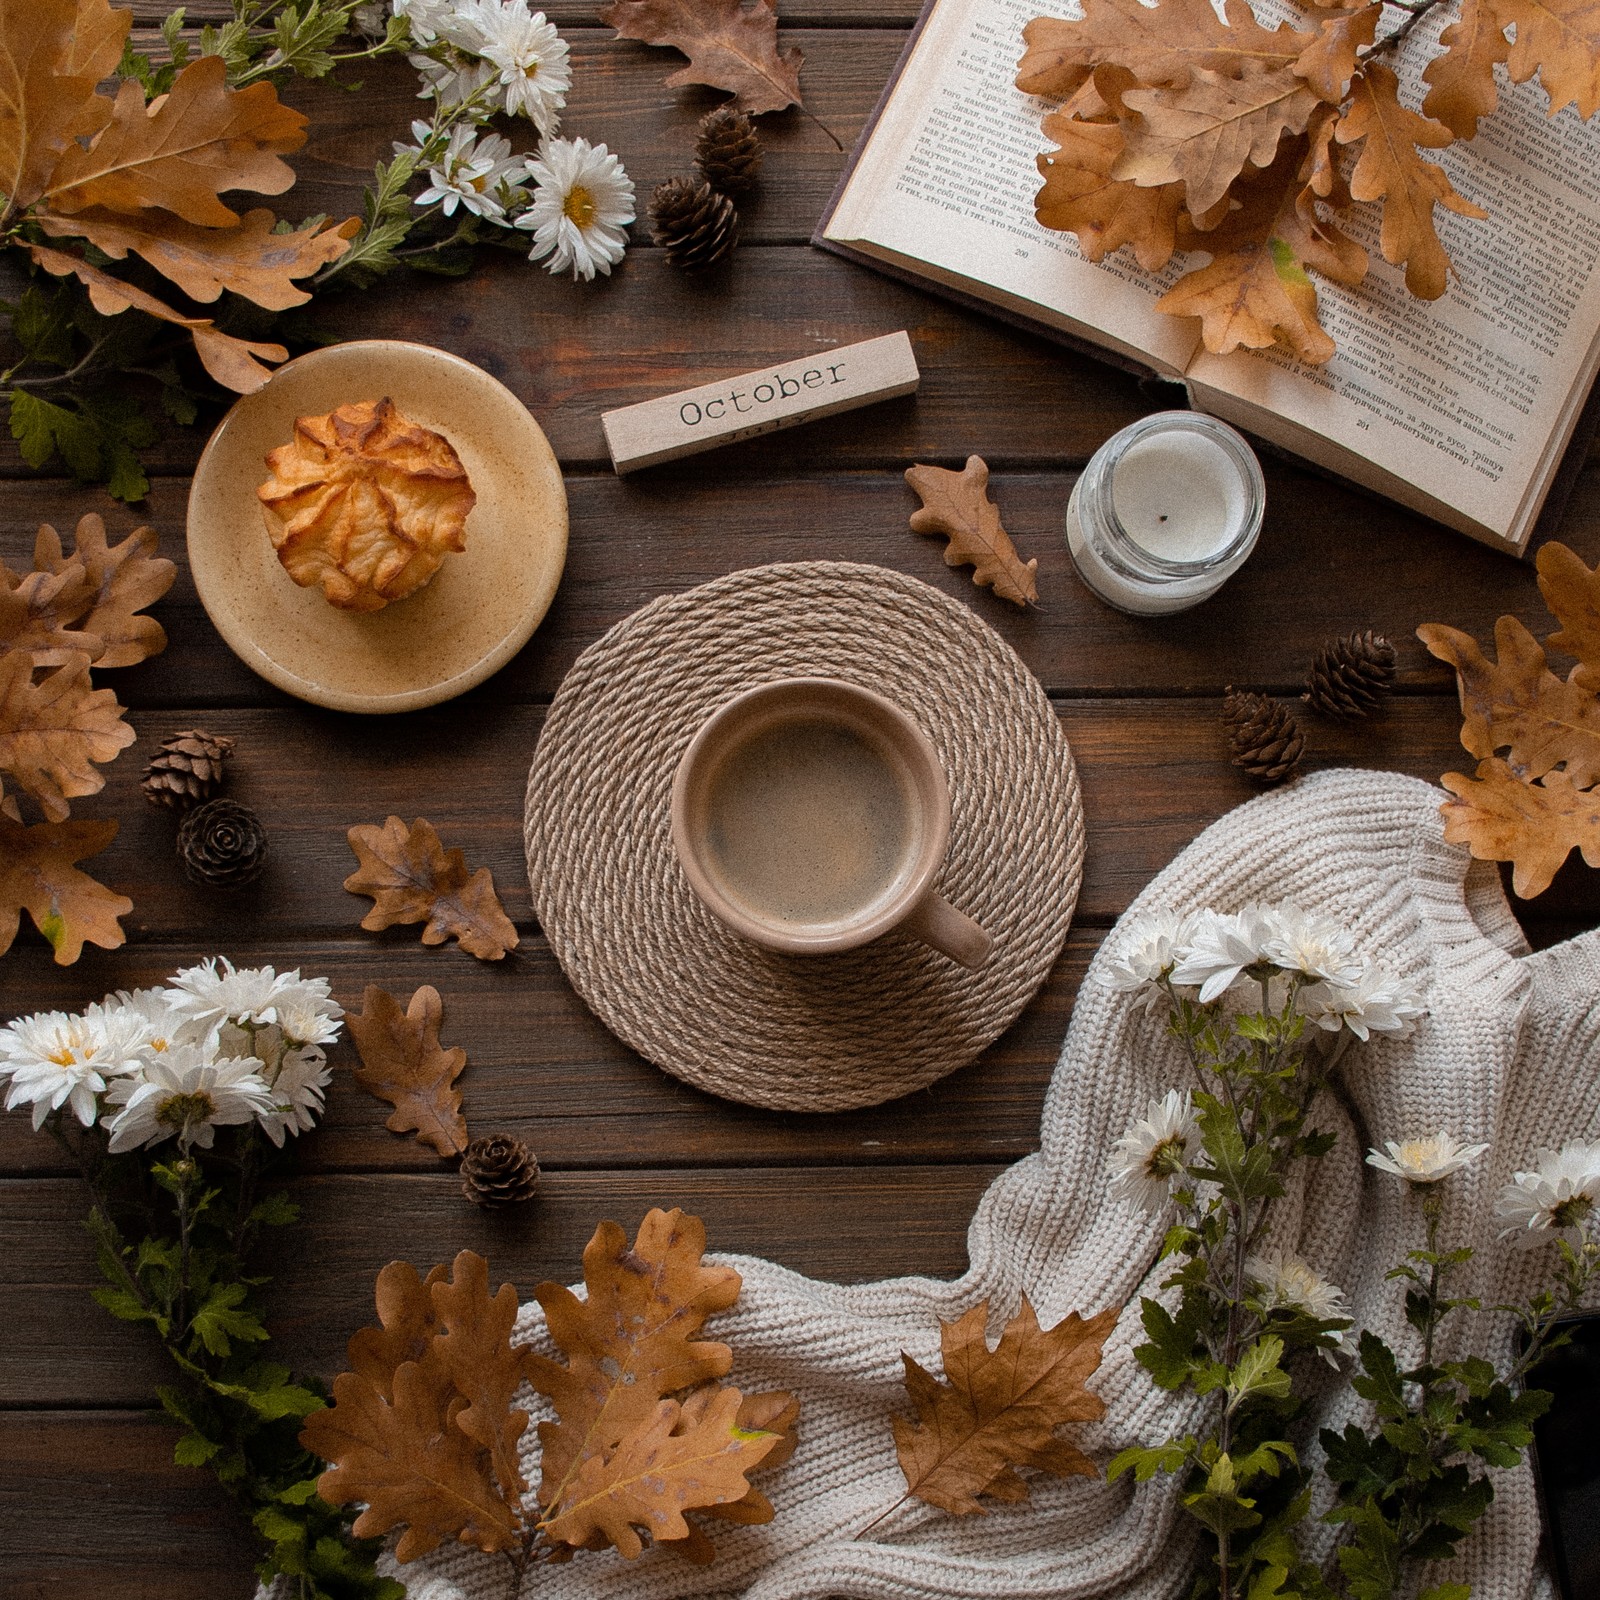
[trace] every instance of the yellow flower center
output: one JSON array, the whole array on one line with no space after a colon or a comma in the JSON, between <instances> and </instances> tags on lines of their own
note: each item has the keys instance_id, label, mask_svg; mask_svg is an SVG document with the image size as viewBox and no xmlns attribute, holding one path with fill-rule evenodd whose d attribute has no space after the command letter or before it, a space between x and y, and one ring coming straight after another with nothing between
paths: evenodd
<instances>
[{"instance_id":1,"label":"yellow flower center","mask_svg":"<svg viewBox=\"0 0 1600 1600\"><path fill-rule=\"evenodd\" d=\"M587 230L594 222L598 210L589 189L577 184L567 194L563 203L563 213L569 219L582 231Z\"/></svg>"},{"instance_id":2,"label":"yellow flower center","mask_svg":"<svg viewBox=\"0 0 1600 1600\"><path fill-rule=\"evenodd\" d=\"M63 1068L70 1067L76 1064L76 1055L74 1049L70 1046L63 1046L59 1049L48 1055L46 1059Z\"/></svg>"}]
</instances>

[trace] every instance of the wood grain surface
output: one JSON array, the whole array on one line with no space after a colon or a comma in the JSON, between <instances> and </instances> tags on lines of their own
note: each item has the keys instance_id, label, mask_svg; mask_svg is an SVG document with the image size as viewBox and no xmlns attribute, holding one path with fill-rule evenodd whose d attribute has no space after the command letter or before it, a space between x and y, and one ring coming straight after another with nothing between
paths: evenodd
<instances>
[{"instance_id":1,"label":"wood grain surface","mask_svg":"<svg viewBox=\"0 0 1600 1600\"><path fill-rule=\"evenodd\" d=\"M546 1172L539 1198L514 1215L487 1216L464 1203L449 1165L383 1127L386 1109L352 1086L343 1047L327 1116L291 1180L307 1216L294 1248L274 1261L273 1331L284 1359L327 1376L369 1310L373 1274L395 1255L426 1266L471 1246L520 1286L577 1275L583 1241L606 1215L631 1226L651 1204L680 1204L705 1216L713 1243L836 1280L962 1271L971 1208L995 1173L1036 1147L1039 1113L1087 960L1130 899L1203 828L1253 792L1226 760L1218 707L1229 684L1298 694L1312 651L1326 635L1372 625L1400 645L1400 692L1381 719L1348 729L1307 718L1312 768L1352 762L1431 778L1463 765L1452 681L1413 638L1418 623L1444 619L1484 637L1502 610L1543 628L1532 570L1284 460L1268 460L1268 517L1258 553L1216 601L1175 619L1128 619L1097 604L1073 577L1060 532L1074 473L1112 430L1172 400L1171 393L817 252L805 244L843 161L820 127L794 112L763 120L768 162L731 267L698 282L675 273L636 226L634 248L611 282L575 286L500 254L459 282L405 277L312 308L319 337L404 337L449 347L502 378L543 422L567 472L573 536L565 581L545 625L510 667L447 709L368 721L304 707L255 678L229 654L198 605L182 552L188 477L216 413L161 438L148 502L134 509L25 465L0 441L0 559L26 562L37 526L100 511L116 534L148 521L180 571L159 611L171 646L141 668L107 675L140 738L77 814L119 818L121 835L94 869L134 900L127 946L60 969L29 929L0 964L0 1016L80 1003L214 953L328 974L344 1002L373 981L403 994L431 982L445 998L444 1039L467 1048L466 1113L475 1133L508 1129L531 1142ZM1078 920L1052 978L1014 1026L972 1066L906 1101L843 1116L773 1115L713 1099L671 1080L620 1046L574 997L531 917L520 844L524 775L550 698L581 650L646 601L745 566L823 557L908 571L969 604L1008 639L1053 695L1082 774L1090 843ZM172 1429L150 1411L161 1368L137 1336L87 1300L94 1279L76 1178L16 1114L0 1122L0 1592L10 1600L244 1600L251 1590L249 1540L206 1476L171 1465ZM605 466L603 410L904 327L924 375L920 394L618 481ZM421 947L411 930L362 933L345 828L392 813L427 817L494 876L523 943L503 964ZM583 0L549 6L572 40L576 81L564 128L611 144L645 193L690 162L696 119L717 97L661 87L677 56L614 39ZM172 858L173 820L140 800L141 767L163 736L195 723L238 740L231 791L263 813L273 862L263 882L232 897L187 887ZM1039 565L1040 607L1018 613L944 567L939 542L910 534L904 467L917 460L957 465L973 451L987 457L1005 524ZM846 147L855 139L904 43L915 0L782 0L788 40L804 49L807 104ZM365 173L415 112L414 79L400 63L379 63L358 95L297 85L289 96L315 118L288 214L353 212ZM1600 921L1596 874L1572 863L1524 919L1539 944ZM1600 558L1600 466L1580 476L1562 534L1591 561ZM197 0L191 24L228 15L224 0Z\"/></svg>"}]
</instances>

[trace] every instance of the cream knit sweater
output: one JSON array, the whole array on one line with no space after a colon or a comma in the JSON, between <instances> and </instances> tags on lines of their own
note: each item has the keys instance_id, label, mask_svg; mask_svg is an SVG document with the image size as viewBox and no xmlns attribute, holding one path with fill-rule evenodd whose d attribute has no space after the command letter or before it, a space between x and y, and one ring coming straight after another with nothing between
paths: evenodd
<instances>
[{"instance_id":1,"label":"cream knit sweater","mask_svg":"<svg viewBox=\"0 0 1600 1600\"><path fill-rule=\"evenodd\" d=\"M790 1388L801 1397L800 1446L789 1465L758 1481L777 1507L776 1521L753 1529L710 1524L719 1557L705 1569L658 1550L628 1564L610 1552L530 1575L529 1596L660 1600L726 1594L761 1600L814 1598L1176 1600L1189 1586L1196 1547L1170 1484L1034 1479L1030 1503L959 1519L911 1502L858 1542L853 1535L903 1493L888 1418L905 1409L900 1351L939 1372L938 1324L989 1296L992 1338L1026 1290L1047 1327L1069 1311L1128 1305L1093 1383L1109 1409L1081 1440L1102 1463L1121 1447L1183 1431L1188 1402L1155 1390L1131 1357L1163 1223L1108 1197L1104 1164L1112 1141L1152 1098L1184 1080L1160 1027L1099 981L1098 958L1084 983L1043 1114L1040 1151L1000 1176L980 1202L969 1230L970 1272L955 1282L911 1278L847 1287L809 1280L761 1259L725 1257L745 1278L739 1304L709 1330L735 1348L732 1381L747 1389ZM1448 1182L1446 1237L1478 1245L1471 1289L1492 1302L1528 1292L1539 1262L1496 1242L1489 1215L1494 1192L1541 1145L1600 1134L1600 931L1530 956L1491 869L1443 842L1436 789L1396 775L1334 770L1246 804L1205 831L1141 896L1133 909L1219 907L1290 897L1347 922L1363 950L1425 993L1429 1014L1414 1035L1355 1047L1344 1060L1342 1101L1326 1114L1340 1142L1316 1170L1314 1192L1286 1199L1280 1236L1350 1294L1358 1324L1380 1330L1404 1355L1412 1349L1386 1269L1422 1238L1418 1207L1399 1181L1362 1165L1369 1144L1439 1131L1492 1145L1484 1161ZM1497 1474L1495 1505L1448 1576L1471 1581L1475 1600L1534 1600L1551 1592L1538 1561L1539 1524L1528 1469ZM454 1547L395 1571L415 1600L502 1600L505 1563ZM1478 1346L1505 1348L1505 1322L1480 1320ZM1340 1426L1355 1410L1347 1389L1317 1420ZM543 1343L539 1310L524 1308L523 1334Z\"/></svg>"}]
</instances>

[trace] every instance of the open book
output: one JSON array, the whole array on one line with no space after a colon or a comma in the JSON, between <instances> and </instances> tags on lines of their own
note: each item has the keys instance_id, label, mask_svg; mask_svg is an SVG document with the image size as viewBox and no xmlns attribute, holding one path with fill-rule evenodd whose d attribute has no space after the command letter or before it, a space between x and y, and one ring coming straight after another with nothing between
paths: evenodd
<instances>
[{"instance_id":1,"label":"open book","mask_svg":"<svg viewBox=\"0 0 1600 1600\"><path fill-rule=\"evenodd\" d=\"M931 0L814 238L823 247L876 264L1185 383L1193 405L1462 532L1503 548L1524 552L1558 476L1600 363L1600 120L1585 124L1570 106L1552 119L1537 81L1514 87L1499 69L1500 108L1480 123L1477 138L1435 153L1458 190L1490 211L1486 221L1439 211L1438 231L1456 266L1451 288L1437 302L1416 301L1377 250L1375 206L1341 213L1340 224L1370 250L1367 281L1353 290L1316 278L1323 324L1339 349L1327 365L1312 367L1277 349L1212 356L1201 344L1198 320L1155 312L1153 303L1200 257L1179 255L1158 274L1144 272L1125 250L1095 265L1083 260L1073 236L1044 229L1033 218L1046 103L1013 87L1024 24L1038 14L1073 15L1064 0ZM1436 13L1411 34L1396 65L1409 104L1420 104L1418 76L1450 16ZM1299 19L1283 0L1254 1L1262 23Z\"/></svg>"}]
</instances>

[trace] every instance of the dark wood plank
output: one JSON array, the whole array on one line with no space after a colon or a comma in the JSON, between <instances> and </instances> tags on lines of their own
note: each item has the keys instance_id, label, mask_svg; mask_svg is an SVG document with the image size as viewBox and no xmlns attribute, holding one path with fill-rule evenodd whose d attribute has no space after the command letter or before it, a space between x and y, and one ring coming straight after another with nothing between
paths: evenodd
<instances>
[{"instance_id":1,"label":"dark wood plank","mask_svg":"<svg viewBox=\"0 0 1600 1600\"><path fill-rule=\"evenodd\" d=\"M602 1218L615 1218L631 1233L650 1206L679 1206L705 1219L712 1249L765 1256L807 1274L845 1283L906 1274L952 1277L966 1268L966 1229L977 1199L1003 1166L971 1164L883 1169L846 1167L791 1171L694 1170L549 1174L534 1201L507 1213L488 1213L466 1202L453 1175L307 1176L293 1186L304 1213L289 1243L263 1253L262 1268L275 1275L269 1317L276 1355L298 1368L328 1377L340 1370L349 1333L372 1318L372 1286L380 1266L397 1257L425 1268L467 1247L487 1256L496 1279L511 1279L524 1296L541 1279L575 1280L581 1273L582 1248ZM0 1373L0 1407L143 1405L165 1377L160 1357L132 1326L117 1323L85 1297L97 1279L82 1217L80 1185L67 1179L0 1180L0 1230L8 1244L0 1265L0 1326L7 1328L7 1359Z\"/></svg>"},{"instance_id":2,"label":"dark wood plank","mask_svg":"<svg viewBox=\"0 0 1600 1600\"><path fill-rule=\"evenodd\" d=\"M785 0L779 5L780 23L784 30L802 26L851 24L879 26L906 25L915 19L921 8L912 0ZM539 7L564 30L571 27L597 24L600 6L591 0L542 0ZM223 22L233 15L231 0L194 0L184 8L190 23ZM138 0L131 6L138 24L151 27L160 23L171 9L158 1ZM664 52L661 57L664 75L676 57ZM803 80L802 89L810 93L810 83Z\"/></svg>"},{"instance_id":3,"label":"dark wood plank","mask_svg":"<svg viewBox=\"0 0 1600 1600\"><path fill-rule=\"evenodd\" d=\"M62 1411L46 1413L0 1413L0 1567L8 1600L80 1600L115 1595L118 1600L244 1600L253 1591L250 1570L256 1557L246 1524L208 1473L173 1465L171 1452L179 1430L158 1417L108 1412Z\"/></svg>"},{"instance_id":4,"label":"dark wood plank","mask_svg":"<svg viewBox=\"0 0 1600 1600\"><path fill-rule=\"evenodd\" d=\"M1132 619L1101 604L1075 578L1060 530L1072 479L1064 473L996 472L992 492L1020 548L1040 561L1041 605L1024 613L971 586L969 570L945 567L941 541L912 535L906 521L916 502L898 470L799 474L768 456L769 439L620 480L608 473L568 475L571 534L567 567L554 606L527 649L463 705L535 700L552 695L582 649L643 603L738 568L771 561L844 559L897 568L961 599L1001 633L1053 694L1219 692L1231 682L1296 694L1321 637L1371 625L1397 641L1403 685L1445 691L1451 677L1413 638L1422 621L1448 621L1487 640L1500 613L1515 612L1539 635L1551 628L1530 566L1280 462L1268 461L1269 513L1258 552L1213 602L1169 619ZM66 527L89 508L101 511L115 535L148 521L181 571L177 585L157 609L171 640L165 653L140 667L104 676L125 703L138 707L290 706L295 703L250 673L219 643L188 578L184 546L186 484L158 479L148 504L131 509L57 480L11 485L0 498L0 559L25 571L40 521ZM1591 468L1579 480L1562 535L1591 562L1600 561L1600 469Z\"/></svg>"}]
</instances>

